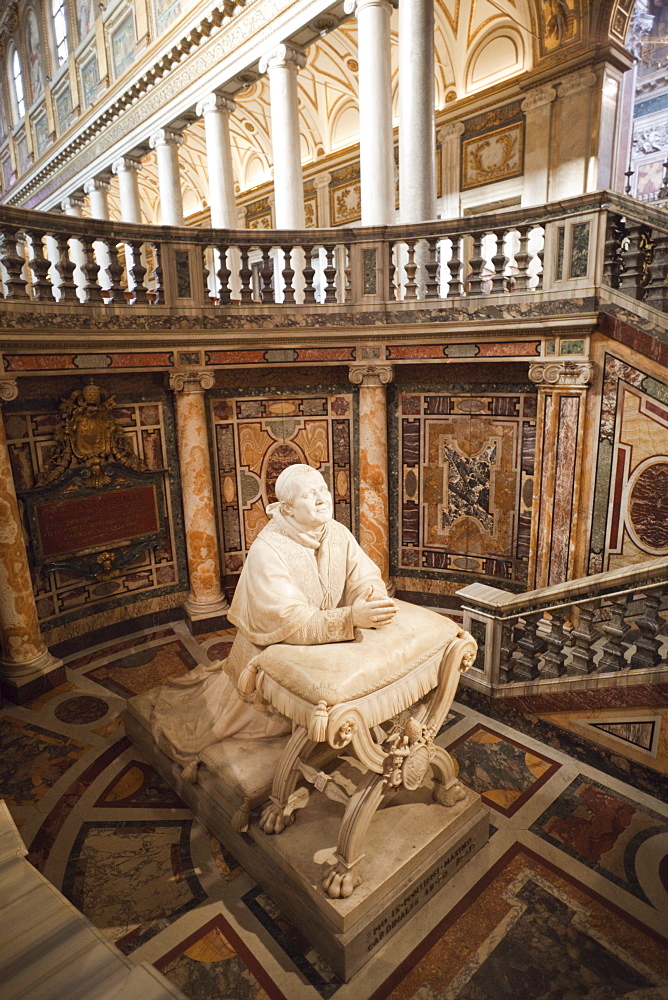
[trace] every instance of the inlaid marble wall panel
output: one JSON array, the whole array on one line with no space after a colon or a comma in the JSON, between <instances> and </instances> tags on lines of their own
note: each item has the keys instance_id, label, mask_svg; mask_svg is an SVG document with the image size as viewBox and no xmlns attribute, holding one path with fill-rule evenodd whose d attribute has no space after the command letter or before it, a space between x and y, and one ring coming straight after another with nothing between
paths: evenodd
<instances>
[{"instance_id":1,"label":"inlaid marble wall panel","mask_svg":"<svg viewBox=\"0 0 668 1000\"><path fill-rule=\"evenodd\" d=\"M441 394L400 392L398 404L399 500L397 572L403 576L443 577L469 582L477 577L524 585L527 575L534 470L536 395L529 393L461 393Z\"/></svg>"},{"instance_id":2,"label":"inlaid marble wall panel","mask_svg":"<svg viewBox=\"0 0 668 1000\"><path fill-rule=\"evenodd\" d=\"M605 357L589 572L594 573L668 554L668 385L643 370L607 353Z\"/></svg>"},{"instance_id":3,"label":"inlaid marble wall panel","mask_svg":"<svg viewBox=\"0 0 668 1000\"><path fill-rule=\"evenodd\" d=\"M168 479L169 486L164 493L165 524L162 543L147 551L128 569L107 579L83 579L66 571L32 567L37 609L40 620L45 627L101 610L108 604L113 605L118 598L127 603L130 594L133 599L148 598L170 592L185 584L178 551L180 508L173 491L179 485ZM56 427L57 401L53 406L39 410L5 410L4 418L17 492L32 488L53 444ZM174 468L172 415L160 401L121 404L111 412L131 441L135 453L144 459L149 470Z\"/></svg>"},{"instance_id":4,"label":"inlaid marble wall panel","mask_svg":"<svg viewBox=\"0 0 668 1000\"><path fill-rule=\"evenodd\" d=\"M276 500L274 486L280 472L289 465L297 462L311 465L320 470L330 486L334 498L335 518L354 532L353 478L353 396L349 394L323 394L310 396L219 399L211 401L217 481L226 574L238 574L250 545L267 522L266 505Z\"/></svg>"}]
</instances>

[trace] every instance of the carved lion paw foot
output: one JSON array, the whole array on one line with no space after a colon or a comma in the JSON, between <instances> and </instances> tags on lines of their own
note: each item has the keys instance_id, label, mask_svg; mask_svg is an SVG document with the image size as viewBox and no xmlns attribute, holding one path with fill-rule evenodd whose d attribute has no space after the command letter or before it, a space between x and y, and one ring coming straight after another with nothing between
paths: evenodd
<instances>
[{"instance_id":1,"label":"carved lion paw foot","mask_svg":"<svg viewBox=\"0 0 668 1000\"><path fill-rule=\"evenodd\" d=\"M284 808L277 804L273 803L269 803L262 811L259 823L260 829L266 834L279 834L288 826L294 822L295 818L294 813L285 814Z\"/></svg>"},{"instance_id":2,"label":"carved lion paw foot","mask_svg":"<svg viewBox=\"0 0 668 1000\"><path fill-rule=\"evenodd\" d=\"M330 898L336 899L341 898L347 898L351 896L356 886L362 882L362 878L361 873L350 870L339 864L330 869L322 884L324 889Z\"/></svg>"},{"instance_id":3,"label":"carved lion paw foot","mask_svg":"<svg viewBox=\"0 0 668 1000\"><path fill-rule=\"evenodd\" d=\"M459 782L457 781L446 789L442 784L435 788L433 797L436 802L446 806L452 806L457 802L463 799L466 794L465 790Z\"/></svg>"}]
</instances>

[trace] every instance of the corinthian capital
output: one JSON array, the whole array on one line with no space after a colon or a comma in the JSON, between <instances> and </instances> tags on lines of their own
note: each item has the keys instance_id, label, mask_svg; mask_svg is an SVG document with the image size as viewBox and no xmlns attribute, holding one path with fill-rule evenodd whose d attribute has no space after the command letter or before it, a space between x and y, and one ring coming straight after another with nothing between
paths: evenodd
<instances>
[{"instance_id":1,"label":"corinthian capital","mask_svg":"<svg viewBox=\"0 0 668 1000\"><path fill-rule=\"evenodd\" d=\"M176 392L189 393L200 393L213 387L215 383L215 378L214 373L205 370L197 369L188 369L183 371L177 371L169 373L169 388Z\"/></svg>"},{"instance_id":2,"label":"corinthian capital","mask_svg":"<svg viewBox=\"0 0 668 1000\"><path fill-rule=\"evenodd\" d=\"M230 113L234 112L236 108L235 102L229 97L214 92L209 94L197 103L196 108L196 114L200 117L212 112L219 111Z\"/></svg>"},{"instance_id":3,"label":"corinthian capital","mask_svg":"<svg viewBox=\"0 0 668 1000\"><path fill-rule=\"evenodd\" d=\"M9 402L17 398L18 394L18 386L16 378L2 375L0 378L0 404L4 402Z\"/></svg>"},{"instance_id":4,"label":"corinthian capital","mask_svg":"<svg viewBox=\"0 0 668 1000\"><path fill-rule=\"evenodd\" d=\"M394 374L392 365L388 364L355 364L349 366L349 379L351 383L365 387L386 385L393 381Z\"/></svg>"},{"instance_id":5,"label":"corinthian capital","mask_svg":"<svg viewBox=\"0 0 668 1000\"><path fill-rule=\"evenodd\" d=\"M581 387L590 385L593 372L593 366L590 362L574 361L551 361L530 364L529 373L530 380L540 386L567 387Z\"/></svg>"},{"instance_id":6,"label":"corinthian capital","mask_svg":"<svg viewBox=\"0 0 668 1000\"><path fill-rule=\"evenodd\" d=\"M273 69L280 67L293 69L295 72L306 65L306 56L303 50L286 43L281 43L264 55L259 62L259 70L261 74L269 72Z\"/></svg>"}]
</instances>

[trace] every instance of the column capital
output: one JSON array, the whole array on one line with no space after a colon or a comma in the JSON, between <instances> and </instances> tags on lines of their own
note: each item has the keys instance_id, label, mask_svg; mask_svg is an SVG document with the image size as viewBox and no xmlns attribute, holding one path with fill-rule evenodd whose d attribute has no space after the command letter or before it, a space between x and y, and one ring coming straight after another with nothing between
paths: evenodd
<instances>
[{"instance_id":1,"label":"column capital","mask_svg":"<svg viewBox=\"0 0 668 1000\"><path fill-rule=\"evenodd\" d=\"M397 6L397 0L345 0L344 7L345 14L354 14L357 16L361 8L365 7L374 6L391 9Z\"/></svg>"},{"instance_id":2,"label":"column capital","mask_svg":"<svg viewBox=\"0 0 668 1000\"><path fill-rule=\"evenodd\" d=\"M596 74L592 72L574 72L560 81L554 81L559 83L559 98L567 97L592 88L595 84L597 80Z\"/></svg>"},{"instance_id":3,"label":"column capital","mask_svg":"<svg viewBox=\"0 0 668 1000\"><path fill-rule=\"evenodd\" d=\"M306 55L304 51L296 47L286 43L281 43L262 56L259 62L259 70L262 75L274 69L279 67L288 68L297 71L306 65Z\"/></svg>"},{"instance_id":4,"label":"column capital","mask_svg":"<svg viewBox=\"0 0 668 1000\"><path fill-rule=\"evenodd\" d=\"M85 205L85 198L83 194L78 192L73 192L73 193L61 200L61 208L63 212L68 213L74 212L78 213L81 212Z\"/></svg>"},{"instance_id":5,"label":"column capital","mask_svg":"<svg viewBox=\"0 0 668 1000\"><path fill-rule=\"evenodd\" d=\"M112 173L116 175L122 172L138 171L142 169L142 165L140 160L134 157L128 156L123 156L113 161L111 167Z\"/></svg>"},{"instance_id":6,"label":"column capital","mask_svg":"<svg viewBox=\"0 0 668 1000\"><path fill-rule=\"evenodd\" d=\"M591 382L593 374L593 366L591 362L573 361L530 362L529 373L530 380L540 387L551 388L586 388Z\"/></svg>"},{"instance_id":7,"label":"column capital","mask_svg":"<svg viewBox=\"0 0 668 1000\"><path fill-rule=\"evenodd\" d=\"M556 90L550 84L537 87L527 92L525 97L522 102L521 106L522 112L529 113L552 103L556 97Z\"/></svg>"},{"instance_id":8,"label":"column capital","mask_svg":"<svg viewBox=\"0 0 668 1000\"><path fill-rule=\"evenodd\" d=\"M149 138L149 146L154 149L160 146L170 145L176 147L183 143L183 137L181 132L170 127L164 127L155 131Z\"/></svg>"},{"instance_id":9,"label":"column capital","mask_svg":"<svg viewBox=\"0 0 668 1000\"><path fill-rule=\"evenodd\" d=\"M212 92L200 100L196 105L196 113L199 118L211 112L219 111L226 113L233 113L236 109L236 102L227 96Z\"/></svg>"},{"instance_id":10,"label":"column capital","mask_svg":"<svg viewBox=\"0 0 668 1000\"><path fill-rule=\"evenodd\" d=\"M9 402L17 398L18 394L18 387L17 378L10 376L0 375L0 406L5 402Z\"/></svg>"},{"instance_id":11,"label":"column capital","mask_svg":"<svg viewBox=\"0 0 668 1000\"><path fill-rule=\"evenodd\" d=\"M448 123L438 130L436 134L437 141L441 143L447 140L457 138L463 134L465 130L464 122L458 121Z\"/></svg>"},{"instance_id":12,"label":"column capital","mask_svg":"<svg viewBox=\"0 0 668 1000\"><path fill-rule=\"evenodd\" d=\"M373 364L363 363L361 364L354 364L349 366L349 379L351 383L365 387L376 387L386 385L393 381L394 375L393 366L390 364Z\"/></svg>"},{"instance_id":13,"label":"column capital","mask_svg":"<svg viewBox=\"0 0 668 1000\"><path fill-rule=\"evenodd\" d=\"M97 176L91 178L84 183L83 190L86 195L90 195L98 191L108 192L110 189L110 183L105 177Z\"/></svg>"},{"instance_id":14,"label":"column capital","mask_svg":"<svg viewBox=\"0 0 668 1000\"><path fill-rule=\"evenodd\" d=\"M316 176L314 180L314 186L317 190L327 188L331 182L333 176L328 172L324 172Z\"/></svg>"},{"instance_id":15,"label":"column capital","mask_svg":"<svg viewBox=\"0 0 668 1000\"><path fill-rule=\"evenodd\" d=\"M215 376L213 372L200 369L190 369L182 371L169 372L169 387L174 391L180 393L201 393L213 387L215 383Z\"/></svg>"}]
</instances>

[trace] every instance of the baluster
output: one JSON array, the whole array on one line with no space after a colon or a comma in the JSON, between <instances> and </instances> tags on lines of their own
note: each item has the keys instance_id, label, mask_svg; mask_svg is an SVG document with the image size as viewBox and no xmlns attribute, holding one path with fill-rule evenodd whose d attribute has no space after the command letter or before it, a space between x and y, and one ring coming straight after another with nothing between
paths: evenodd
<instances>
[{"instance_id":1,"label":"baluster","mask_svg":"<svg viewBox=\"0 0 668 1000\"><path fill-rule=\"evenodd\" d=\"M154 297L153 304L158 304L160 300L162 291L162 297L164 303L164 291L162 281L161 250L159 243L150 244L155 263L151 273L151 277L154 282L154 287L152 293Z\"/></svg>"},{"instance_id":2,"label":"baluster","mask_svg":"<svg viewBox=\"0 0 668 1000\"><path fill-rule=\"evenodd\" d=\"M608 641L602 646L602 654L597 666L597 672L617 671L627 666L624 656L625 650L622 641L627 632L624 620L627 599L626 595L611 597L608 609L610 613L610 619L601 624L601 629L608 637Z\"/></svg>"},{"instance_id":3,"label":"baluster","mask_svg":"<svg viewBox=\"0 0 668 1000\"><path fill-rule=\"evenodd\" d=\"M483 279L481 273L482 268L485 262L482 253L483 232L473 233L473 255L469 260L469 264L471 271L468 277L468 294L472 296L479 296L483 294L482 287L482 283Z\"/></svg>"},{"instance_id":4,"label":"baluster","mask_svg":"<svg viewBox=\"0 0 668 1000\"><path fill-rule=\"evenodd\" d=\"M126 242L126 254L128 255L127 266L127 271L132 280L134 287L131 291L134 298L134 304L145 304L147 301L147 290L145 286L145 276L147 272L147 268L141 263L141 242L137 240Z\"/></svg>"},{"instance_id":5,"label":"baluster","mask_svg":"<svg viewBox=\"0 0 668 1000\"><path fill-rule=\"evenodd\" d=\"M603 279L605 284L614 289L620 288L622 274L625 270L624 257L624 242L627 236L625 224L622 217L610 213L607 220Z\"/></svg>"},{"instance_id":6,"label":"baluster","mask_svg":"<svg viewBox=\"0 0 668 1000\"><path fill-rule=\"evenodd\" d=\"M425 299L429 300L439 298L439 274L440 270L438 250L438 238L429 238L427 241L427 258L425 264L426 277L425 284Z\"/></svg>"},{"instance_id":7,"label":"baluster","mask_svg":"<svg viewBox=\"0 0 668 1000\"><path fill-rule=\"evenodd\" d=\"M571 631L571 638L575 641L571 653L571 661L569 672L585 674L591 673L595 668L594 660L595 652L594 645L597 635L593 627L593 622L595 615L594 609L586 606L578 606L578 626Z\"/></svg>"},{"instance_id":8,"label":"baluster","mask_svg":"<svg viewBox=\"0 0 668 1000\"><path fill-rule=\"evenodd\" d=\"M635 638L636 648L630 660L630 666L636 669L656 667L661 662L662 658L658 653L663 641L656 638L666 624L660 615L661 599L657 594L645 594L642 599L642 615L636 619L635 624L639 633Z\"/></svg>"},{"instance_id":9,"label":"baluster","mask_svg":"<svg viewBox=\"0 0 668 1000\"><path fill-rule=\"evenodd\" d=\"M53 285L47 277L51 267L51 263L44 253L44 249L41 235L37 235L33 230L26 233L30 240L32 255L28 263L33 275L31 290L33 298L38 299L44 298L53 299Z\"/></svg>"},{"instance_id":10,"label":"baluster","mask_svg":"<svg viewBox=\"0 0 668 1000\"><path fill-rule=\"evenodd\" d=\"M83 253L83 262L80 266L85 279L85 283L81 289L84 294L84 302L97 301L99 290L99 279L100 265L96 262L91 238L87 236L80 236L79 241L81 245Z\"/></svg>"},{"instance_id":11,"label":"baluster","mask_svg":"<svg viewBox=\"0 0 668 1000\"><path fill-rule=\"evenodd\" d=\"M291 265L291 261L292 245L282 247L284 255L284 266L282 272L284 283L284 289L283 291L285 304L293 304L295 301L295 296L293 282L295 272Z\"/></svg>"},{"instance_id":12,"label":"baluster","mask_svg":"<svg viewBox=\"0 0 668 1000\"><path fill-rule=\"evenodd\" d=\"M326 257L326 266L324 269L324 275L326 283L325 292L325 303L334 303L337 301L336 292L336 268L334 264L335 252L335 244L329 244L324 246Z\"/></svg>"},{"instance_id":13,"label":"baluster","mask_svg":"<svg viewBox=\"0 0 668 1000\"><path fill-rule=\"evenodd\" d=\"M515 671L531 679L537 678L539 673L539 663L536 657L545 650L545 641L537 635L538 619L534 617L520 619L520 623L523 627L523 631L517 643L522 655L515 660Z\"/></svg>"},{"instance_id":14,"label":"baluster","mask_svg":"<svg viewBox=\"0 0 668 1000\"><path fill-rule=\"evenodd\" d=\"M244 244L241 248L241 264L239 273L241 284L240 303L244 304L253 302L252 291L252 270L249 265L249 255L250 247Z\"/></svg>"},{"instance_id":15,"label":"baluster","mask_svg":"<svg viewBox=\"0 0 668 1000\"><path fill-rule=\"evenodd\" d=\"M464 291L462 281L462 259L461 255L462 251L462 242L461 237L452 237L452 254L448 266L451 275L448 290L447 297L463 296Z\"/></svg>"},{"instance_id":16,"label":"baluster","mask_svg":"<svg viewBox=\"0 0 668 1000\"><path fill-rule=\"evenodd\" d=\"M515 633L515 623L504 621L501 626L500 652L500 667L499 680L503 683L507 683L516 679L516 666L517 662L514 658L514 654L518 648L518 644Z\"/></svg>"},{"instance_id":17,"label":"baluster","mask_svg":"<svg viewBox=\"0 0 668 1000\"><path fill-rule=\"evenodd\" d=\"M274 278L274 269L275 263L271 256L271 248L268 246L262 246L262 262L260 271L261 283L261 301L274 302L273 282Z\"/></svg>"},{"instance_id":18,"label":"baluster","mask_svg":"<svg viewBox=\"0 0 668 1000\"><path fill-rule=\"evenodd\" d=\"M544 277L544 258L545 256L544 241L543 246L537 251L535 255L539 262L539 268L537 272L537 284L534 286L533 291L537 291L542 290Z\"/></svg>"},{"instance_id":19,"label":"baluster","mask_svg":"<svg viewBox=\"0 0 668 1000\"><path fill-rule=\"evenodd\" d=\"M654 230L654 259L650 266L650 282L646 291L646 302L660 311L668 311L668 237Z\"/></svg>"},{"instance_id":20,"label":"baluster","mask_svg":"<svg viewBox=\"0 0 668 1000\"><path fill-rule=\"evenodd\" d=\"M390 296L392 296L394 289L394 299L399 302L400 298L399 270L397 264L399 257L399 252L400 243L396 242L393 246L390 255L389 280Z\"/></svg>"},{"instance_id":21,"label":"baluster","mask_svg":"<svg viewBox=\"0 0 668 1000\"><path fill-rule=\"evenodd\" d=\"M124 276L124 267L119 260L119 251L118 246L113 239L105 239L103 241L107 248L109 260L106 270L110 280L110 284L109 288L105 290L105 299L108 304L115 303L125 303L124 290L122 283L122 279Z\"/></svg>"},{"instance_id":22,"label":"baluster","mask_svg":"<svg viewBox=\"0 0 668 1000\"><path fill-rule=\"evenodd\" d=\"M76 285L73 280L73 276L76 265L70 258L68 237L63 234L53 234L58 255L58 259L55 268L61 279L59 286L60 302L79 302Z\"/></svg>"},{"instance_id":23,"label":"baluster","mask_svg":"<svg viewBox=\"0 0 668 1000\"><path fill-rule=\"evenodd\" d=\"M492 288L491 289L492 294L499 294L507 291L507 278L505 274L505 270L508 263L508 258L505 253L504 244L505 237L502 235L496 238L496 252L492 258L491 262L495 272L491 281Z\"/></svg>"},{"instance_id":24,"label":"baluster","mask_svg":"<svg viewBox=\"0 0 668 1000\"><path fill-rule=\"evenodd\" d=\"M651 239L651 230L646 225L634 224L627 228L623 260L624 264L619 287L628 294L639 300L645 299L646 288L650 280L649 266L652 262L654 245Z\"/></svg>"},{"instance_id":25,"label":"baluster","mask_svg":"<svg viewBox=\"0 0 668 1000\"><path fill-rule=\"evenodd\" d=\"M416 245L417 241L413 240L406 240L407 252L407 261L404 268L406 276L406 281L404 295L404 300L413 300L417 298L417 284L415 280L417 265L415 258Z\"/></svg>"},{"instance_id":26,"label":"baluster","mask_svg":"<svg viewBox=\"0 0 668 1000\"><path fill-rule=\"evenodd\" d=\"M519 239L519 249L515 256L516 266L518 273L509 280L513 283L512 290L516 292L524 292L530 290L530 276L528 272L528 268L531 258L528 249L530 227L525 226L523 227L518 227Z\"/></svg>"},{"instance_id":27,"label":"baluster","mask_svg":"<svg viewBox=\"0 0 668 1000\"><path fill-rule=\"evenodd\" d=\"M25 258L17 253L18 229L12 226L6 226L2 233L2 242L0 246L1 260L7 272L5 280L5 298L26 298L29 294L27 283L22 273L25 262Z\"/></svg>"},{"instance_id":28,"label":"baluster","mask_svg":"<svg viewBox=\"0 0 668 1000\"><path fill-rule=\"evenodd\" d=\"M304 304L311 304L316 302L316 296L314 282L315 270L313 266L313 260L312 256L314 247L305 247L303 251L305 259L305 265L303 269L303 274L305 283L304 290Z\"/></svg>"},{"instance_id":29,"label":"baluster","mask_svg":"<svg viewBox=\"0 0 668 1000\"><path fill-rule=\"evenodd\" d=\"M224 305L229 304L231 299L230 282L231 272L228 266L227 256L229 248L220 246L217 248L220 260L220 265L217 274L219 285L219 304Z\"/></svg>"},{"instance_id":30,"label":"baluster","mask_svg":"<svg viewBox=\"0 0 668 1000\"><path fill-rule=\"evenodd\" d=\"M543 661L540 671L541 677L559 677L566 673L565 661L566 657L565 644L566 635L564 627L566 608L555 608L550 613L549 630L545 638L547 649L543 656Z\"/></svg>"}]
</instances>

